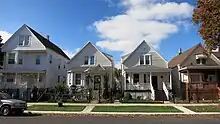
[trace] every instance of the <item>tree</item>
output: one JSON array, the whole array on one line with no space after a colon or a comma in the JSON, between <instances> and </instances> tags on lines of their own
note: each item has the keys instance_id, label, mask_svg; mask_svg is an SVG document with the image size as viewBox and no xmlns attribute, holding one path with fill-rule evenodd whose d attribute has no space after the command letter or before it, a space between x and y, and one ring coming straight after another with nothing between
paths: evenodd
<instances>
[{"instance_id":1,"label":"tree","mask_svg":"<svg viewBox=\"0 0 220 124\"><path fill-rule=\"evenodd\" d=\"M220 0L197 0L197 5L195 9L194 8L193 18L193 22L199 26L199 28L198 32L205 42L205 46L208 52L209 53L210 53L214 45L219 45L220 43L220 6Z\"/></svg>"},{"instance_id":2,"label":"tree","mask_svg":"<svg viewBox=\"0 0 220 124\"><path fill-rule=\"evenodd\" d=\"M121 74L121 69L119 69L115 68L114 75L117 81L116 80L115 83L115 87L116 89L117 85L121 88L122 87L121 84L121 77L122 79ZM118 84L116 84L116 82L120 83Z\"/></svg>"}]
</instances>

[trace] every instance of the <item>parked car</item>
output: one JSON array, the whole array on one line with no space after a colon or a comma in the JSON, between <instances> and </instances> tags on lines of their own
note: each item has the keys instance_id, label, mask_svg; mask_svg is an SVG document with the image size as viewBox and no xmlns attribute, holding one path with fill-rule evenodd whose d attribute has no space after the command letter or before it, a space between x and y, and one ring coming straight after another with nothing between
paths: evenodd
<instances>
[{"instance_id":1,"label":"parked car","mask_svg":"<svg viewBox=\"0 0 220 124\"><path fill-rule=\"evenodd\" d=\"M13 99L12 98L9 94L5 93L1 93L0 91L0 114L4 116L6 116L12 114L13 112L17 114L22 114L24 111L25 110L27 109L27 104L26 102L21 100Z\"/></svg>"}]
</instances>

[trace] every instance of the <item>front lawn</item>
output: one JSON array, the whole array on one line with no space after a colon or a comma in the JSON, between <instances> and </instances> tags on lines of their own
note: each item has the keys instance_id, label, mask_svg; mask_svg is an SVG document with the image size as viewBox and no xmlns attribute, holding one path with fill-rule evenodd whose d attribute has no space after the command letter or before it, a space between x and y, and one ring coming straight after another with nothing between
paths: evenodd
<instances>
[{"instance_id":1,"label":"front lawn","mask_svg":"<svg viewBox=\"0 0 220 124\"><path fill-rule=\"evenodd\" d=\"M83 110L85 107L86 106L69 106L59 107L56 105L32 105L34 106L30 106L29 105L28 110L37 111L74 111L78 112Z\"/></svg>"},{"instance_id":2,"label":"front lawn","mask_svg":"<svg viewBox=\"0 0 220 124\"><path fill-rule=\"evenodd\" d=\"M220 112L220 106L217 106L214 105L210 106L183 106L193 111L198 112Z\"/></svg>"},{"instance_id":3,"label":"front lawn","mask_svg":"<svg viewBox=\"0 0 220 124\"><path fill-rule=\"evenodd\" d=\"M91 111L94 112L156 112L154 113L159 112L183 112L173 107L169 106L97 106Z\"/></svg>"}]
</instances>

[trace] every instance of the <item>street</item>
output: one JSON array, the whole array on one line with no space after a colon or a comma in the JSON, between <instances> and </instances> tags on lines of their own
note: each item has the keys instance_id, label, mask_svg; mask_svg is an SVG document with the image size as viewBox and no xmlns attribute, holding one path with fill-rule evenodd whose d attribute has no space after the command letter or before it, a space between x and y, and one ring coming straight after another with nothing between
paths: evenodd
<instances>
[{"instance_id":1,"label":"street","mask_svg":"<svg viewBox=\"0 0 220 124\"><path fill-rule=\"evenodd\" d=\"M208 117L178 117L180 118L174 117L134 117L136 118L128 117L107 117L101 116L103 117L93 116L75 116L71 117L59 116L22 116L18 117L0 117L0 124L71 124L75 123L82 124L147 124L193 124L197 123L202 124L219 124L220 122L220 118Z\"/></svg>"}]
</instances>

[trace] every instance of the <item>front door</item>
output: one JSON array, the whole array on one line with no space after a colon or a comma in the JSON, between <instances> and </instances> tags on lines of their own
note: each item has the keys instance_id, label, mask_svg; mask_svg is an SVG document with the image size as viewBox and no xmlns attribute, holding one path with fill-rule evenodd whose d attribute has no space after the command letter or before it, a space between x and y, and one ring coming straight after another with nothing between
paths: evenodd
<instances>
[{"instance_id":1,"label":"front door","mask_svg":"<svg viewBox=\"0 0 220 124\"><path fill-rule=\"evenodd\" d=\"M99 90L101 86L101 76L99 75L95 75L94 78L94 90Z\"/></svg>"},{"instance_id":2,"label":"front door","mask_svg":"<svg viewBox=\"0 0 220 124\"><path fill-rule=\"evenodd\" d=\"M158 90L158 83L157 76L152 76L152 83L154 90Z\"/></svg>"}]
</instances>

